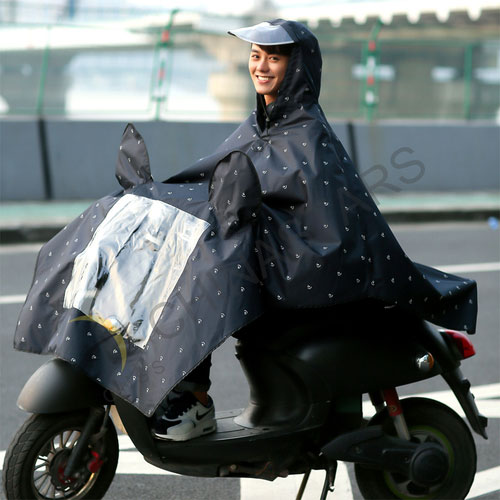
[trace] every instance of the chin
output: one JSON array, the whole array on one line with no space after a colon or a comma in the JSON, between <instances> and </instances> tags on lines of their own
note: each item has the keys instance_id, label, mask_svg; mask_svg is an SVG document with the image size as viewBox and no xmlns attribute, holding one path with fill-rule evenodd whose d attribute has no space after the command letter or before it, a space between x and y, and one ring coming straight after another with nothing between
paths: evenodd
<instances>
[{"instance_id":1,"label":"chin","mask_svg":"<svg viewBox=\"0 0 500 500\"><path fill-rule=\"evenodd\" d=\"M262 89L256 88L256 91L257 93L265 96L266 95L272 95L272 91L271 91L268 89Z\"/></svg>"}]
</instances>

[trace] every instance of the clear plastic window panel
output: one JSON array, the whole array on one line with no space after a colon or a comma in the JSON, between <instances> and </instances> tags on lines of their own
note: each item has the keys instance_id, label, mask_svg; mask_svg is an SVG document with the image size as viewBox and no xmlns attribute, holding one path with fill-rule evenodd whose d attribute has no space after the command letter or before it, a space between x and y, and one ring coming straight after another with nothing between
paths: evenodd
<instances>
[{"instance_id":1,"label":"clear plastic window panel","mask_svg":"<svg viewBox=\"0 0 500 500\"><path fill-rule=\"evenodd\" d=\"M64 308L76 308L93 320L133 341L138 347L145 348L157 320L152 317L152 311L160 308L167 301L184 269L187 262L200 237L210 224L203 220L161 201L128 194L118 200L98 227L85 250L76 257L71 280L66 289L64 299Z\"/></svg>"}]
</instances>

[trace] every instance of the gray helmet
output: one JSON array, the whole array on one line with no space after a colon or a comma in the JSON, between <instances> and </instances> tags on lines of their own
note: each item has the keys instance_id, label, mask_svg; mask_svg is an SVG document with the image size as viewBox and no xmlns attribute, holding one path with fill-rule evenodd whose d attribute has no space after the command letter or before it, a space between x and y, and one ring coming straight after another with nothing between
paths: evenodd
<instances>
[{"instance_id":1,"label":"gray helmet","mask_svg":"<svg viewBox=\"0 0 500 500\"><path fill-rule=\"evenodd\" d=\"M285 29L281 26L272 24L268 22L262 22L257 25L235 29L227 32L245 41L259 45L277 45L290 44L295 43Z\"/></svg>"}]
</instances>

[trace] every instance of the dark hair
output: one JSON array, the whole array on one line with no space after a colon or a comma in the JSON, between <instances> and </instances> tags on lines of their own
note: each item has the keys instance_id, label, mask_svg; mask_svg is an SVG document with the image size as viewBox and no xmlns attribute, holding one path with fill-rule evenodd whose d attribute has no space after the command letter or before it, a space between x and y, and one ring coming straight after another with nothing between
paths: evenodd
<instances>
[{"instance_id":1,"label":"dark hair","mask_svg":"<svg viewBox=\"0 0 500 500\"><path fill-rule=\"evenodd\" d=\"M291 44L269 45L257 45L268 54L275 54L287 56L290 56L291 53L295 44L289 43Z\"/></svg>"}]
</instances>

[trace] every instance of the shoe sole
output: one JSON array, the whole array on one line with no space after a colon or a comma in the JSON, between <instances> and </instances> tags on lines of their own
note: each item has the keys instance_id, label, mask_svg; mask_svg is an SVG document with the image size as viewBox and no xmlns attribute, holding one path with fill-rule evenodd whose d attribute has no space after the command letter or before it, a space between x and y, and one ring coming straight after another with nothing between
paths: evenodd
<instances>
[{"instance_id":1,"label":"shoe sole","mask_svg":"<svg viewBox=\"0 0 500 500\"><path fill-rule=\"evenodd\" d=\"M217 427L216 421L213 423L193 428L191 432L181 435L160 435L153 432L153 437L161 440L170 441L185 441L193 439L200 436L209 434L215 431Z\"/></svg>"}]
</instances>

